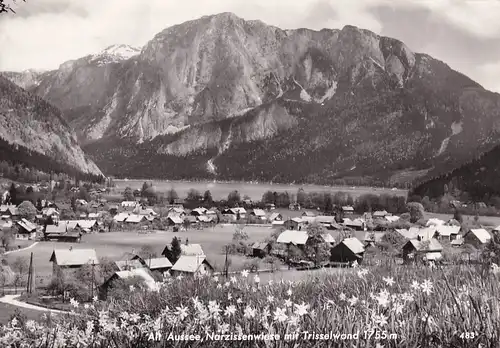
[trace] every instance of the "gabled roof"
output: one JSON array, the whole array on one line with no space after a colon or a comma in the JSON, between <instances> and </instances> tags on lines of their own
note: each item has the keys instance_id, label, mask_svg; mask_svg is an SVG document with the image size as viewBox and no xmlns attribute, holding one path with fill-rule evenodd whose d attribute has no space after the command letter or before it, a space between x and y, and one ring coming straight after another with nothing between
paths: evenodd
<instances>
[{"instance_id":1,"label":"gabled roof","mask_svg":"<svg viewBox=\"0 0 500 348\"><path fill-rule=\"evenodd\" d=\"M91 229L93 227L97 224L97 221L95 220L79 220L78 222L78 226L83 229Z\"/></svg>"},{"instance_id":2,"label":"gabled roof","mask_svg":"<svg viewBox=\"0 0 500 348\"><path fill-rule=\"evenodd\" d=\"M446 224L444 223L446 222L442 220L437 218L432 218L427 221L426 226L438 226Z\"/></svg>"},{"instance_id":3,"label":"gabled roof","mask_svg":"<svg viewBox=\"0 0 500 348\"><path fill-rule=\"evenodd\" d=\"M347 247L355 254L359 254L364 252L365 251L363 243L356 238L345 238L341 243L345 245Z\"/></svg>"},{"instance_id":4,"label":"gabled roof","mask_svg":"<svg viewBox=\"0 0 500 348\"><path fill-rule=\"evenodd\" d=\"M45 229L45 233L48 234L59 234L66 233L67 231L67 226L68 225L59 223L58 225L47 225Z\"/></svg>"},{"instance_id":5,"label":"gabled roof","mask_svg":"<svg viewBox=\"0 0 500 348\"><path fill-rule=\"evenodd\" d=\"M78 222L81 220L62 220L58 222L59 227L60 226L62 225L69 230L71 230L75 229L78 225Z\"/></svg>"},{"instance_id":6,"label":"gabled roof","mask_svg":"<svg viewBox=\"0 0 500 348\"><path fill-rule=\"evenodd\" d=\"M252 245L252 249L256 249L263 250L267 249L267 248L269 244L270 243L264 242L256 242Z\"/></svg>"},{"instance_id":7,"label":"gabled roof","mask_svg":"<svg viewBox=\"0 0 500 348\"><path fill-rule=\"evenodd\" d=\"M458 234L460 231L460 226L456 226L440 225L441 226L436 226L437 232L440 234L438 235L449 237L449 236Z\"/></svg>"},{"instance_id":8,"label":"gabled roof","mask_svg":"<svg viewBox=\"0 0 500 348\"><path fill-rule=\"evenodd\" d=\"M394 222L399 220L401 218L398 216L391 216L387 215L386 217L385 215L385 219L390 222Z\"/></svg>"},{"instance_id":9,"label":"gabled roof","mask_svg":"<svg viewBox=\"0 0 500 348\"><path fill-rule=\"evenodd\" d=\"M266 216L266 214L264 210L260 209L253 209L252 213L257 216Z\"/></svg>"},{"instance_id":10,"label":"gabled roof","mask_svg":"<svg viewBox=\"0 0 500 348\"><path fill-rule=\"evenodd\" d=\"M142 207L138 206L133 211L134 214L143 215L150 215L154 216L159 215L151 208L147 208L143 209Z\"/></svg>"},{"instance_id":11,"label":"gabled roof","mask_svg":"<svg viewBox=\"0 0 500 348\"><path fill-rule=\"evenodd\" d=\"M305 221L301 218L299 217L295 217L291 219L293 221L297 223L302 223Z\"/></svg>"},{"instance_id":12,"label":"gabled roof","mask_svg":"<svg viewBox=\"0 0 500 348\"><path fill-rule=\"evenodd\" d=\"M316 215L314 212L310 211L304 211L302 214L302 216L313 217L317 216Z\"/></svg>"},{"instance_id":13,"label":"gabled roof","mask_svg":"<svg viewBox=\"0 0 500 348\"><path fill-rule=\"evenodd\" d=\"M315 222L318 223L324 223L328 224L335 223L335 217L333 216L324 216L320 215L322 216L316 216L315 218Z\"/></svg>"},{"instance_id":14,"label":"gabled roof","mask_svg":"<svg viewBox=\"0 0 500 348\"><path fill-rule=\"evenodd\" d=\"M128 223L138 223L140 222L144 219L144 215L140 215L132 214L128 216L125 221Z\"/></svg>"},{"instance_id":15,"label":"gabled roof","mask_svg":"<svg viewBox=\"0 0 500 348\"><path fill-rule=\"evenodd\" d=\"M127 279L131 278L136 277L143 279L147 287L151 290L153 290L157 288L156 282L148 270L144 268L139 268L135 269L116 272L114 276L120 279Z\"/></svg>"},{"instance_id":16,"label":"gabled roof","mask_svg":"<svg viewBox=\"0 0 500 348\"><path fill-rule=\"evenodd\" d=\"M441 251L443 250L443 248L439 242L435 239L431 239L428 241L419 241L415 239L411 239L413 240L408 241L403 248L407 245L409 244L417 251L424 251L428 252Z\"/></svg>"},{"instance_id":17,"label":"gabled roof","mask_svg":"<svg viewBox=\"0 0 500 348\"><path fill-rule=\"evenodd\" d=\"M328 243L332 244L335 243L335 240L333 236L329 233L326 233L322 234L322 237L325 242Z\"/></svg>"},{"instance_id":18,"label":"gabled roof","mask_svg":"<svg viewBox=\"0 0 500 348\"><path fill-rule=\"evenodd\" d=\"M470 233L474 234L479 241L483 244L487 243L492 238L490 233L486 230L481 228L482 229L470 229L466 234Z\"/></svg>"},{"instance_id":19,"label":"gabled roof","mask_svg":"<svg viewBox=\"0 0 500 348\"><path fill-rule=\"evenodd\" d=\"M269 218L270 221L273 221L277 219L277 218L281 218L281 214L279 213L275 213L277 212L273 213L272 213Z\"/></svg>"},{"instance_id":20,"label":"gabled roof","mask_svg":"<svg viewBox=\"0 0 500 348\"><path fill-rule=\"evenodd\" d=\"M342 209L344 211L352 211L350 212L354 211L354 208L351 206L343 206Z\"/></svg>"},{"instance_id":21,"label":"gabled roof","mask_svg":"<svg viewBox=\"0 0 500 348\"><path fill-rule=\"evenodd\" d=\"M296 245L305 245L309 237L307 232L305 231L285 230L279 235L277 239L277 243L281 243L288 244L290 243Z\"/></svg>"},{"instance_id":22,"label":"gabled roof","mask_svg":"<svg viewBox=\"0 0 500 348\"><path fill-rule=\"evenodd\" d=\"M184 209L185 208L179 207L173 207L169 209L168 212L174 212L180 214L185 212Z\"/></svg>"},{"instance_id":23,"label":"gabled roof","mask_svg":"<svg viewBox=\"0 0 500 348\"><path fill-rule=\"evenodd\" d=\"M181 255L177 262L173 265L172 270L175 271L185 272L189 273L193 273L197 272L202 264L204 263L208 264L210 268L214 269L206 260L206 256L202 255Z\"/></svg>"},{"instance_id":24,"label":"gabled roof","mask_svg":"<svg viewBox=\"0 0 500 348\"><path fill-rule=\"evenodd\" d=\"M138 259L134 259L132 260L121 260L115 261L115 264L119 270L120 271L128 270L138 268L143 268L144 266Z\"/></svg>"},{"instance_id":25,"label":"gabled roof","mask_svg":"<svg viewBox=\"0 0 500 348\"><path fill-rule=\"evenodd\" d=\"M144 259L145 263L149 269L153 270L163 268L170 268L173 266L171 262L165 257L160 257L162 258L158 258Z\"/></svg>"},{"instance_id":26,"label":"gabled roof","mask_svg":"<svg viewBox=\"0 0 500 348\"><path fill-rule=\"evenodd\" d=\"M200 222L209 222L213 221L213 217L204 215L201 215L197 217Z\"/></svg>"},{"instance_id":27,"label":"gabled roof","mask_svg":"<svg viewBox=\"0 0 500 348\"><path fill-rule=\"evenodd\" d=\"M183 219L182 219L178 216L169 216L168 219L172 221L175 224L181 224L183 223Z\"/></svg>"},{"instance_id":28,"label":"gabled roof","mask_svg":"<svg viewBox=\"0 0 500 348\"><path fill-rule=\"evenodd\" d=\"M100 217L100 213L89 213L88 216L91 219L96 219Z\"/></svg>"},{"instance_id":29,"label":"gabled roof","mask_svg":"<svg viewBox=\"0 0 500 348\"><path fill-rule=\"evenodd\" d=\"M384 211L376 211L371 215L374 217L384 217L389 214L387 211L383 210Z\"/></svg>"},{"instance_id":30,"label":"gabled roof","mask_svg":"<svg viewBox=\"0 0 500 348\"><path fill-rule=\"evenodd\" d=\"M416 239L418 236L418 230L420 229L416 228L413 227L408 230L409 229L395 229L396 231L404 237L411 240L412 239Z\"/></svg>"},{"instance_id":31,"label":"gabled roof","mask_svg":"<svg viewBox=\"0 0 500 348\"><path fill-rule=\"evenodd\" d=\"M434 227L429 227L421 229L418 232L418 236L421 240L425 241L434 238L435 235L437 230L436 227L432 226Z\"/></svg>"},{"instance_id":32,"label":"gabled roof","mask_svg":"<svg viewBox=\"0 0 500 348\"><path fill-rule=\"evenodd\" d=\"M29 232L37 231L36 230L37 226L24 218L17 222L19 226L20 226L25 230Z\"/></svg>"},{"instance_id":33,"label":"gabled roof","mask_svg":"<svg viewBox=\"0 0 500 348\"><path fill-rule=\"evenodd\" d=\"M62 266L78 266L86 264L99 264L99 263L95 249L57 249L53 251L53 252L49 261L52 262L57 262L57 265Z\"/></svg>"},{"instance_id":34,"label":"gabled roof","mask_svg":"<svg viewBox=\"0 0 500 348\"><path fill-rule=\"evenodd\" d=\"M194 212L198 214L198 215L202 215L206 213L207 211L207 209L202 207L198 207L200 208L196 208L191 211L192 213Z\"/></svg>"},{"instance_id":35,"label":"gabled roof","mask_svg":"<svg viewBox=\"0 0 500 348\"><path fill-rule=\"evenodd\" d=\"M181 244L181 254L184 255L205 255L205 254L200 244Z\"/></svg>"},{"instance_id":36,"label":"gabled roof","mask_svg":"<svg viewBox=\"0 0 500 348\"><path fill-rule=\"evenodd\" d=\"M137 260L142 261L142 258L138 255L132 252L126 252L120 257L120 261L124 261Z\"/></svg>"}]
</instances>

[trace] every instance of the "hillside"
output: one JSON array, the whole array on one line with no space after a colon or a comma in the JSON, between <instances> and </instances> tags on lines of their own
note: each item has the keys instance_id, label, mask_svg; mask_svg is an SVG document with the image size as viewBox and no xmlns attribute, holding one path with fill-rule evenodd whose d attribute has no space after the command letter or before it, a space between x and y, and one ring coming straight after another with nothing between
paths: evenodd
<instances>
[{"instance_id":1,"label":"hillside","mask_svg":"<svg viewBox=\"0 0 500 348\"><path fill-rule=\"evenodd\" d=\"M84 153L78 144L76 138L67 124L63 119L59 110L39 97L24 90L0 75L0 161L5 161L15 165L22 165L38 169L47 172L64 172L69 174L92 175L98 176L102 175L100 170Z\"/></svg>"},{"instance_id":2,"label":"hillside","mask_svg":"<svg viewBox=\"0 0 500 348\"><path fill-rule=\"evenodd\" d=\"M140 50L118 57L106 51L62 64L59 69L45 74L39 83L32 86L33 91L61 109L67 121L77 134L79 141L106 173L123 177L143 177L145 171L153 177L179 179L215 177L222 180L245 180L329 183L339 180L368 184L405 185L415 179L447 172L499 143L500 115L500 95L490 92L444 63L424 54L413 52L402 42L351 26L315 31L307 29L283 30L258 21L247 21L228 12L174 25L158 34Z\"/></svg>"}]
</instances>

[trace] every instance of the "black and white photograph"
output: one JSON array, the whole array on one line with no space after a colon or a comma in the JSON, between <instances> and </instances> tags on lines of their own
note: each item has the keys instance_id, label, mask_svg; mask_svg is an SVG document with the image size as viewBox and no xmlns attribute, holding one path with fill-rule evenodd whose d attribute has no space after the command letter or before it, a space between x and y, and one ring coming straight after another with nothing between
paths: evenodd
<instances>
[{"instance_id":1,"label":"black and white photograph","mask_svg":"<svg viewBox=\"0 0 500 348\"><path fill-rule=\"evenodd\" d=\"M249 347L276 348L496 348L500 346L500 0L0 0L0 347L75 348Z\"/></svg>"}]
</instances>

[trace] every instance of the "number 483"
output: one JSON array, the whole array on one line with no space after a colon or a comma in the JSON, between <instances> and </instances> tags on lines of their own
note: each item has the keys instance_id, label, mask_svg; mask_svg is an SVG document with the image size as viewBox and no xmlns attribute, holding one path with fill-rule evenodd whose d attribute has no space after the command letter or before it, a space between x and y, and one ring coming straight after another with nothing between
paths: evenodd
<instances>
[{"instance_id":1,"label":"number 483","mask_svg":"<svg viewBox=\"0 0 500 348\"><path fill-rule=\"evenodd\" d=\"M459 337L464 340L467 340L477 338L477 333L473 332L462 332Z\"/></svg>"}]
</instances>

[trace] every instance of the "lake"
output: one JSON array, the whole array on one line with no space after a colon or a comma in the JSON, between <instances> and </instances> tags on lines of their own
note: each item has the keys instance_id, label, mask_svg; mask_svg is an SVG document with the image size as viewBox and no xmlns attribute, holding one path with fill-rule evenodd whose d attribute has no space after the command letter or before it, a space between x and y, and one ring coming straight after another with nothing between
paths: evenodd
<instances>
[{"instance_id":1,"label":"lake","mask_svg":"<svg viewBox=\"0 0 500 348\"><path fill-rule=\"evenodd\" d=\"M185 197L190 189L195 189L202 193L207 190L210 190L214 199L225 199L231 191L238 190L242 197L247 194L253 200L260 200L265 192L269 190L271 191L282 192L288 191L290 193L296 194L298 189L301 187L307 192L333 192L342 191L349 194L354 198L366 193L372 193L376 194L387 193L394 195L407 196L407 190L399 189L395 190L388 188L354 187L350 187L311 185L306 184L302 185L290 184L252 183L230 183L202 181L198 182L174 181L146 180L121 180L115 179L116 189L122 192L127 186L133 189L140 189L145 181L152 182L155 189L159 192L165 192L173 188L180 197Z\"/></svg>"}]
</instances>

